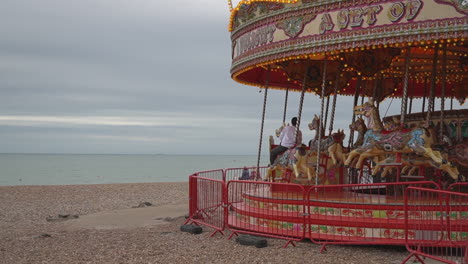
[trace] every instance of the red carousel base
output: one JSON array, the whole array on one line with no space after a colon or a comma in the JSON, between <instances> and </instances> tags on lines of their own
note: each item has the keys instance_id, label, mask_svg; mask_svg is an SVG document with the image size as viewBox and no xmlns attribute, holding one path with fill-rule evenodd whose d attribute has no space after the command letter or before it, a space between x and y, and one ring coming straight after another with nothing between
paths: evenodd
<instances>
[{"instance_id":1,"label":"red carousel base","mask_svg":"<svg viewBox=\"0 0 468 264\"><path fill-rule=\"evenodd\" d=\"M407 239L418 239L430 236L435 237L444 236L447 217L444 213L444 206L437 197L410 197L411 201L405 212L404 188L399 187L389 188L385 186L377 191L364 193L363 189L343 188L315 188L302 190L286 185L269 186L257 187L243 191L241 201L231 204L228 223L231 229L267 234L280 237L301 238L308 238L312 240L323 240L369 244L404 245ZM468 240L468 204L457 204L450 213L450 225L455 226L450 235L453 239Z\"/></svg>"}]
</instances>

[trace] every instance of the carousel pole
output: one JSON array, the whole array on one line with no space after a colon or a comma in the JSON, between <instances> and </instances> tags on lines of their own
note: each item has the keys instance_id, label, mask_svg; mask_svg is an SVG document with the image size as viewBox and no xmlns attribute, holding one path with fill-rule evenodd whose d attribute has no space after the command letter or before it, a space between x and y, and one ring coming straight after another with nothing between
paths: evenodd
<instances>
[{"instance_id":1,"label":"carousel pole","mask_svg":"<svg viewBox=\"0 0 468 264\"><path fill-rule=\"evenodd\" d=\"M424 81L424 93L422 105L422 111L420 112L424 113L425 109L426 98L427 90L428 77L426 77Z\"/></svg>"},{"instance_id":2,"label":"carousel pole","mask_svg":"<svg viewBox=\"0 0 468 264\"><path fill-rule=\"evenodd\" d=\"M352 119L351 123L354 123L355 121L356 116L354 112L354 107L356 107L358 102L360 89L361 84L362 80L362 75L360 74L359 73L356 85L355 92L353 108L353 112ZM354 135L354 131L351 130L348 144L348 148L351 149L353 146Z\"/></svg>"},{"instance_id":3,"label":"carousel pole","mask_svg":"<svg viewBox=\"0 0 468 264\"><path fill-rule=\"evenodd\" d=\"M305 73L304 76L302 89L301 94L299 109L298 116L297 125L296 123L295 140L297 144L297 140L299 133L300 128L299 130L301 120L303 104L305 91L306 89L307 78L309 71L309 67L306 67Z\"/></svg>"},{"instance_id":4,"label":"carousel pole","mask_svg":"<svg viewBox=\"0 0 468 264\"><path fill-rule=\"evenodd\" d=\"M411 95L410 98L409 107L409 111L408 109L407 113L410 114L412 113L413 101L413 95ZM411 89L412 87L411 91L414 95L415 86L415 82L414 78L412 84Z\"/></svg>"},{"instance_id":5,"label":"carousel pole","mask_svg":"<svg viewBox=\"0 0 468 264\"><path fill-rule=\"evenodd\" d=\"M269 82L270 74L270 68L268 67L266 76L265 85L265 89L263 106L262 117L261 127L260 134L260 138L258 151L257 168L257 177L259 177L259 169L260 165L261 151L263 136L264 122L265 118L266 108L267 99Z\"/></svg>"},{"instance_id":6,"label":"carousel pole","mask_svg":"<svg viewBox=\"0 0 468 264\"><path fill-rule=\"evenodd\" d=\"M287 108L288 96L289 90L289 86L286 90L285 99L284 107L283 120L282 124L285 124L286 118Z\"/></svg>"},{"instance_id":7,"label":"carousel pole","mask_svg":"<svg viewBox=\"0 0 468 264\"><path fill-rule=\"evenodd\" d=\"M443 137L445 121L444 123L445 100L446 80L447 55L446 51L447 51L446 45L444 45L443 50L442 58L441 87L441 99L440 120L440 132L439 136L441 141L442 141Z\"/></svg>"},{"instance_id":8,"label":"carousel pole","mask_svg":"<svg viewBox=\"0 0 468 264\"><path fill-rule=\"evenodd\" d=\"M327 57L325 57L324 62L322 78L322 82L321 101L321 111L320 120L323 120L324 104L324 99L326 86L327 66ZM320 170L320 151L321 143L322 131L323 127L322 122L319 122L318 138L317 149L317 160L316 175L315 184L318 185L319 174Z\"/></svg>"},{"instance_id":9,"label":"carousel pole","mask_svg":"<svg viewBox=\"0 0 468 264\"><path fill-rule=\"evenodd\" d=\"M438 46L436 45L434 50L434 54L432 72L431 80L430 95L428 99L428 109L426 117L426 126L429 126L429 122L431 121L431 114L433 110L434 101L434 97L436 81L437 68L438 54Z\"/></svg>"},{"instance_id":10,"label":"carousel pole","mask_svg":"<svg viewBox=\"0 0 468 264\"><path fill-rule=\"evenodd\" d=\"M330 96L327 96L326 107L325 106L326 111L325 112L325 116L323 124L323 127L326 128L327 126L328 116L329 108Z\"/></svg>"},{"instance_id":11,"label":"carousel pole","mask_svg":"<svg viewBox=\"0 0 468 264\"><path fill-rule=\"evenodd\" d=\"M407 110L408 94L408 88L409 72L410 58L411 48L407 46L405 54L405 64L403 86L403 90L401 108L400 125L402 129L404 127L406 111Z\"/></svg>"},{"instance_id":12,"label":"carousel pole","mask_svg":"<svg viewBox=\"0 0 468 264\"><path fill-rule=\"evenodd\" d=\"M339 82L339 77L341 76L337 73L335 81L334 93L332 105L332 108L330 116L329 134L330 135L332 134L334 121L335 114L336 108L337 94Z\"/></svg>"}]
</instances>

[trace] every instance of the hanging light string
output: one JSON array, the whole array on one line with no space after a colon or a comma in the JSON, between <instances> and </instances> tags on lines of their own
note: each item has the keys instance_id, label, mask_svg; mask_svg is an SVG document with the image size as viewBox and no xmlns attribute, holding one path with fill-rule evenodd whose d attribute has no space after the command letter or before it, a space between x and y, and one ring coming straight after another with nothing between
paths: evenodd
<instances>
[{"instance_id":1,"label":"hanging light string","mask_svg":"<svg viewBox=\"0 0 468 264\"><path fill-rule=\"evenodd\" d=\"M325 57L323 67L323 71L322 78L323 78L322 82L321 101L321 111L320 120L323 120L324 104L324 99L326 86L327 66L327 57ZM319 174L320 170L320 149L321 145L322 131L323 127L322 122L319 122L318 138L317 147L317 162L315 184L318 185Z\"/></svg>"},{"instance_id":2,"label":"hanging light string","mask_svg":"<svg viewBox=\"0 0 468 264\"><path fill-rule=\"evenodd\" d=\"M263 138L264 121L265 119L266 107L268 91L269 82L270 74L270 69L268 68L266 75L265 85L265 89L263 106L262 117L260 134L260 138L258 151L257 168L257 177L259 177L259 171L261 155L262 142Z\"/></svg>"}]
</instances>

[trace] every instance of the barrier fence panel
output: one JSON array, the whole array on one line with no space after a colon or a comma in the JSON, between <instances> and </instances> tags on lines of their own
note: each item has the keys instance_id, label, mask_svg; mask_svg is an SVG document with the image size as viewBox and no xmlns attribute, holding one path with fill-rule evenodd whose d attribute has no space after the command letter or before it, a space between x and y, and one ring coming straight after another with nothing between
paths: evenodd
<instances>
[{"instance_id":1,"label":"barrier fence panel","mask_svg":"<svg viewBox=\"0 0 468 264\"><path fill-rule=\"evenodd\" d=\"M205 178L217 180L224 181L225 179L225 174L223 169L218 169L216 170L212 170L199 172L195 173L195 176Z\"/></svg>"},{"instance_id":2,"label":"barrier fence panel","mask_svg":"<svg viewBox=\"0 0 468 264\"><path fill-rule=\"evenodd\" d=\"M259 167L259 169L257 172L257 167L245 167L243 168L234 168L226 169L225 172L225 181L227 182L233 180L244 180L259 181L266 178L267 169L269 168L265 167Z\"/></svg>"},{"instance_id":3,"label":"barrier fence panel","mask_svg":"<svg viewBox=\"0 0 468 264\"><path fill-rule=\"evenodd\" d=\"M232 232L231 237L240 233L259 235L269 237L280 238L288 240L284 247L290 244L295 246L294 241L299 241L304 238L306 230L305 224L304 188L302 185L292 184L284 184L268 182L242 181L236 181L234 180L227 183L229 213L228 220L228 227Z\"/></svg>"},{"instance_id":4,"label":"barrier fence panel","mask_svg":"<svg viewBox=\"0 0 468 264\"><path fill-rule=\"evenodd\" d=\"M324 245L320 251L324 251L327 244L365 244L404 245L404 190L410 186L438 188L437 184L431 181L419 181L417 182L407 182L371 184L331 185L311 186L306 195L309 231L308 236L312 242Z\"/></svg>"},{"instance_id":5,"label":"barrier fence panel","mask_svg":"<svg viewBox=\"0 0 468 264\"><path fill-rule=\"evenodd\" d=\"M468 193L464 193L415 187L411 187L406 190L405 197L405 233L406 247L411 254L401 263L405 263L413 257L424 264L424 257L430 258L445 263L468 263ZM456 188L461 186L452 186Z\"/></svg>"},{"instance_id":6,"label":"barrier fence panel","mask_svg":"<svg viewBox=\"0 0 468 264\"><path fill-rule=\"evenodd\" d=\"M447 191L459 192L464 193L468 193L468 183L466 182L457 182L459 183L454 183L450 185L447 189Z\"/></svg>"},{"instance_id":7,"label":"barrier fence panel","mask_svg":"<svg viewBox=\"0 0 468 264\"><path fill-rule=\"evenodd\" d=\"M225 228L227 212L226 201L226 186L224 181L201 177L194 175L190 176L189 181L189 192L190 197L189 208L190 214L185 224L190 222L210 227L216 230L210 235L212 236L218 232L222 233Z\"/></svg>"}]
</instances>

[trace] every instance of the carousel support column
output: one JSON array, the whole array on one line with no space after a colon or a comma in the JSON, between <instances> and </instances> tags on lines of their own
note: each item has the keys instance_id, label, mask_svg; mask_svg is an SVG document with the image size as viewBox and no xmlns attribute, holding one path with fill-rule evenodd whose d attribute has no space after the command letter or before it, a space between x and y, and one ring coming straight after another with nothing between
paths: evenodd
<instances>
[{"instance_id":1,"label":"carousel support column","mask_svg":"<svg viewBox=\"0 0 468 264\"><path fill-rule=\"evenodd\" d=\"M442 58L441 87L441 99L440 120L440 130L439 139L441 143L443 139L443 137L445 124L444 120L445 102L446 79L446 70L447 62L446 45L444 45L443 51Z\"/></svg>"},{"instance_id":2,"label":"carousel support column","mask_svg":"<svg viewBox=\"0 0 468 264\"><path fill-rule=\"evenodd\" d=\"M433 110L435 89L436 83L437 68L438 54L438 47L436 44L434 51L433 65L432 72L431 80L430 93L428 100L428 109L426 117L426 126L430 125L431 118L431 114Z\"/></svg>"},{"instance_id":3,"label":"carousel support column","mask_svg":"<svg viewBox=\"0 0 468 264\"><path fill-rule=\"evenodd\" d=\"M286 90L285 99L284 107L283 120L282 124L284 124L286 121L287 106L288 98L289 90L289 86Z\"/></svg>"},{"instance_id":4,"label":"carousel support column","mask_svg":"<svg viewBox=\"0 0 468 264\"><path fill-rule=\"evenodd\" d=\"M409 72L410 58L411 48L407 46L405 53L404 77L403 84L403 90L401 108L400 124L402 129L404 127L408 98L408 88Z\"/></svg>"},{"instance_id":5,"label":"carousel support column","mask_svg":"<svg viewBox=\"0 0 468 264\"><path fill-rule=\"evenodd\" d=\"M324 104L324 99L326 86L327 68L327 57L325 57L323 69L322 79L321 104L321 111L320 120L323 120ZM320 169L320 151L321 145L322 129L323 129L322 122L319 122L318 138L317 149L317 157L316 178L316 185L318 185L318 181ZM326 172L325 170L325 174L326 176Z\"/></svg>"},{"instance_id":6,"label":"carousel support column","mask_svg":"<svg viewBox=\"0 0 468 264\"><path fill-rule=\"evenodd\" d=\"M258 178L260 174L259 166L260 167L261 150L263 137L264 121L265 120L266 106L267 101L268 89L270 74L270 69L268 69L266 75L265 87L264 98L262 116L262 120L261 124L260 137L258 152L257 167L256 172Z\"/></svg>"}]
</instances>

